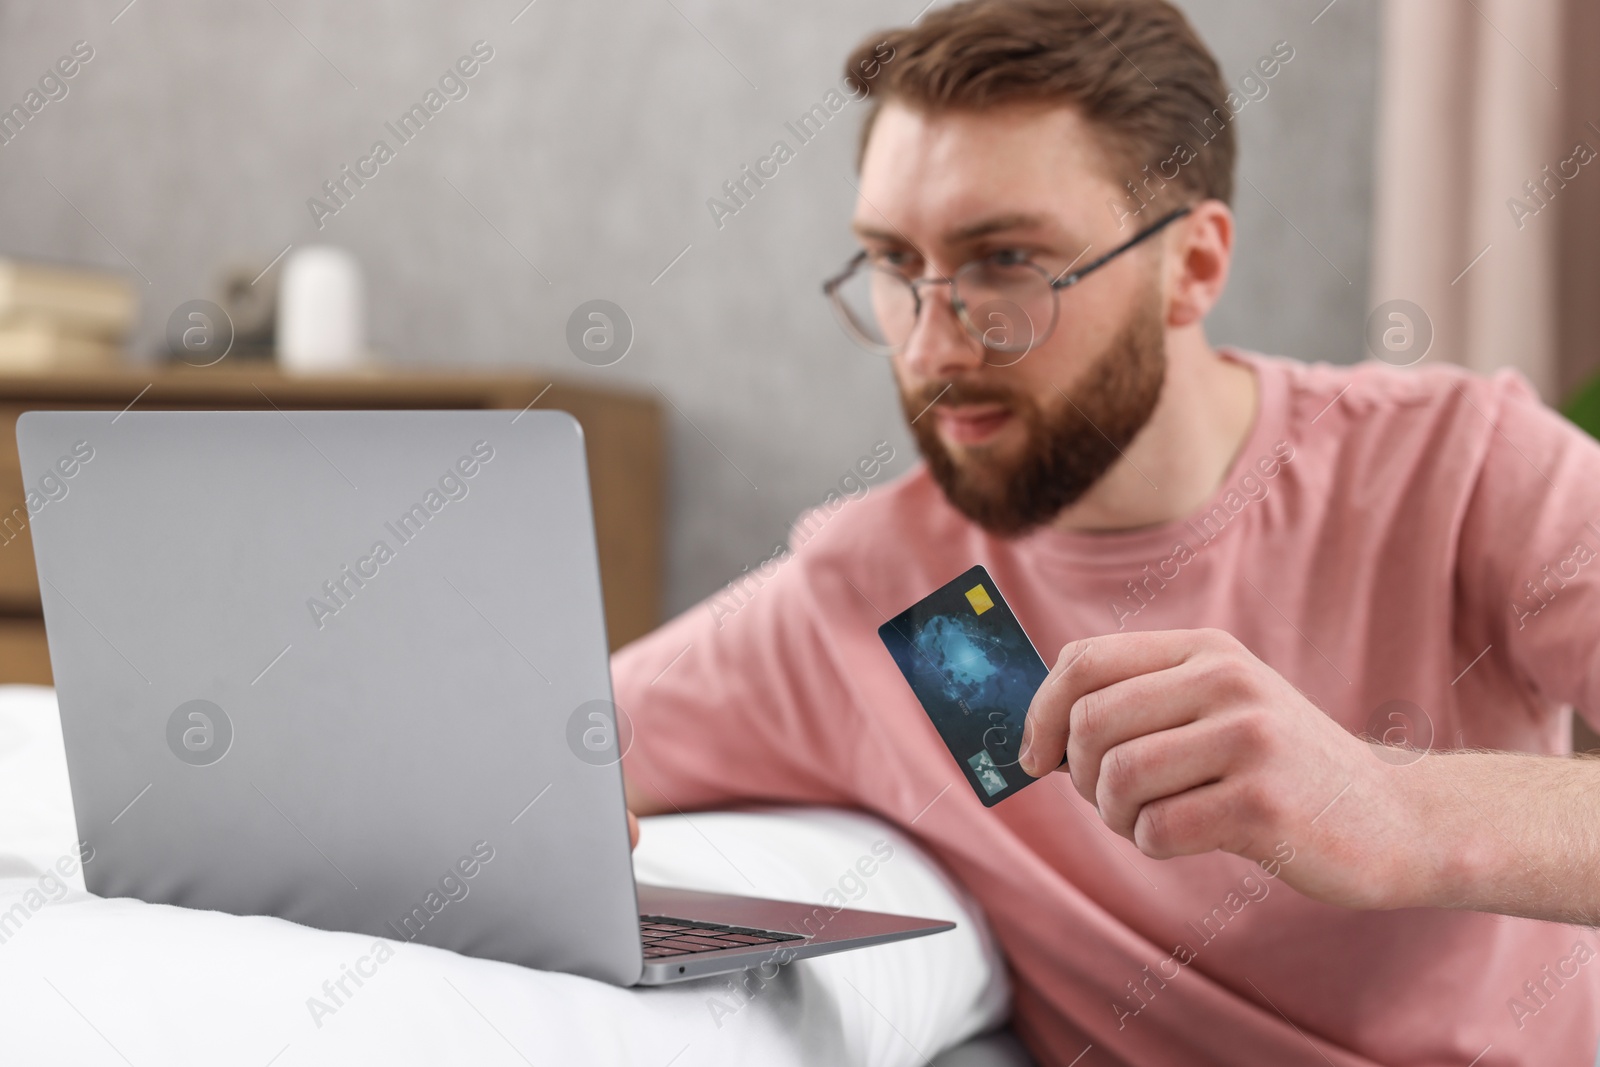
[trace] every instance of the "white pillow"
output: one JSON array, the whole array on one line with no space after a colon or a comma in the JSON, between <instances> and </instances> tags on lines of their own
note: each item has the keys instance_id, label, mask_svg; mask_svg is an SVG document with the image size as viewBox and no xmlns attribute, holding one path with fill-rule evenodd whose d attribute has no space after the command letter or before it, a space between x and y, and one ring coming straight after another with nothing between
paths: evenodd
<instances>
[{"instance_id":1,"label":"white pillow","mask_svg":"<svg viewBox=\"0 0 1600 1067\"><path fill-rule=\"evenodd\" d=\"M71 869L70 884L81 891L85 885L75 860L76 832L62 738L53 688L28 685L0 685L0 877L41 874L66 856L71 862L61 869Z\"/></svg>"},{"instance_id":2,"label":"white pillow","mask_svg":"<svg viewBox=\"0 0 1600 1067\"><path fill-rule=\"evenodd\" d=\"M839 1015L846 1044L837 1063L923 1063L943 1050L1000 1024L1009 1012L1009 991L1004 964L978 905L916 845L881 820L863 814L832 809L794 808L644 818L634 862L636 878L642 882L952 920L956 930L792 964L799 982L818 986L823 995L808 994L799 999L813 1008L828 1002ZM708 1011L717 1019L742 1005L747 987L762 996L761 971L742 979L709 980Z\"/></svg>"},{"instance_id":3,"label":"white pillow","mask_svg":"<svg viewBox=\"0 0 1600 1067\"><path fill-rule=\"evenodd\" d=\"M541 1060L657 1067L682 1048L674 1067L714 1063L917 1065L1005 1018L1010 1000L1004 967L978 908L911 841L869 816L816 808L646 818L634 866L640 880L679 887L777 897L954 920L954 931L792 964L767 981L714 978L649 990L619 990L594 981L480 960L414 944L400 944L373 987L330 1018L309 1013L309 999L373 949L370 937L311 930L288 922L89 897L74 859L76 834L54 691L37 686L0 686L0 914L23 915L23 928L8 923L0 950L0 996L11 1022L0 1030L0 1063L108 1056L107 1039L138 1063L265 1062L286 1047L285 1062L384 1062L399 1066L440 1062L519 1062L507 1047L541 1051ZM52 871L72 870L59 897Z\"/></svg>"}]
</instances>

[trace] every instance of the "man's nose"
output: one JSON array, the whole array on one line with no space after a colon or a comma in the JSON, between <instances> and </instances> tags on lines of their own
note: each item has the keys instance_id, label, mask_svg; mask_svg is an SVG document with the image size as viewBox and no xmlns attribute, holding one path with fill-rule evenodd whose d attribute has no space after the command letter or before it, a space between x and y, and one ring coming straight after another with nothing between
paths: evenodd
<instances>
[{"instance_id":1,"label":"man's nose","mask_svg":"<svg viewBox=\"0 0 1600 1067\"><path fill-rule=\"evenodd\" d=\"M966 331L954 309L949 285L921 286L921 311L901 355L907 370L918 378L933 380L958 377L983 365L984 355L981 345Z\"/></svg>"}]
</instances>

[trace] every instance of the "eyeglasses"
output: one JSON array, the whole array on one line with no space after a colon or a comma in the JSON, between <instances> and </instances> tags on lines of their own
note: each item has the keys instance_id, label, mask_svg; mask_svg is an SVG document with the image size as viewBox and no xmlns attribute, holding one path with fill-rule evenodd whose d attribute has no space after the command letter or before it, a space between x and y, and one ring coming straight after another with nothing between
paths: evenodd
<instances>
[{"instance_id":1,"label":"eyeglasses","mask_svg":"<svg viewBox=\"0 0 1600 1067\"><path fill-rule=\"evenodd\" d=\"M910 278L891 267L870 263L866 249L856 254L841 272L823 283L822 288L848 334L865 348L886 355L899 351L908 342L922 310L921 289L926 286L950 285L952 308L965 330L989 352L1016 357L998 365L1010 365L1049 338L1059 315L1059 293L1192 211L1186 206L1167 215L1127 241L1078 270L1057 277L1031 259L994 256L966 262L949 278Z\"/></svg>"}]
</instances>

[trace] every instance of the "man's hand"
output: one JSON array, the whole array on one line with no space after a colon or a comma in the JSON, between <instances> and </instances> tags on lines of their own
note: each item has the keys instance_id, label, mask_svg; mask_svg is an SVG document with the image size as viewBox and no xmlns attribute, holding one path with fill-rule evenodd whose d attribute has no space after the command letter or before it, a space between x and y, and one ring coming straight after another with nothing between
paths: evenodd
<instances>
[{"instance_id":1,"label":"man's hand","mask_svg":"<svg viewBox=\"0 0 1600 1067\"><path fill-rule=\"evenodd\" d=\"M1218 630L1123 632L1067 644L1030 706L1023 735L1021 766L1036 777L1057 769L1064 753L1075 789L1097 809L1108 826L1155 859L1222 850L1256 861L1311 898L1348 907L1394 907L1418 904L1443 879L1427 851L1409 774L1378 757L1373 746L1346 731L1228 634Z\"/></svg>"},{"instance_id":2,"label":"man's hand","mask_svg":"<svg viewBox=\"0 0 1600 1067\"><path fill-rule=\"evenodd\" d=\"M636 849L639 840L640 830L636 816L630 809L627 813L627 820L630 837L630 847Z\"/></svg>"}]
</instances>

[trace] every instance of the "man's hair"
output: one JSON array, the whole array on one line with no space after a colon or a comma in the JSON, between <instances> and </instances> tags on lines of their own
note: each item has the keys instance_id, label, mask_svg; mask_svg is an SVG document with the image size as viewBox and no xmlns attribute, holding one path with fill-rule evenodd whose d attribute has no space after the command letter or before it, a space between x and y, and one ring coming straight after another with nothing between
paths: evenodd
<instances>
[{"instance_id":1,"label":"man's hair","mask_svg":"<svg viewBox=\"0 0 1600 1067\"><path fill-rule=\"evenodd\" d=\"M1165 179L1193 197L1231 202L1236 145L1228 94L1216 61L1181 11L1165 0L963 0L931 11L917 24L871 35L853 50L846 63L846 78L869 98L869 109L861 130L857 162L858 170L875 120L884 102L895 101L924 112L976 110L1021 103L1072 105L1102 136L1117 184L1140 184L1181 146L1186 144L1195 157ZM855 73L871 69L876 50L879 68L870 80Z\"/></svg>"}]
</instances>

